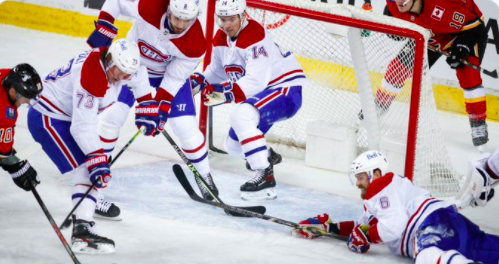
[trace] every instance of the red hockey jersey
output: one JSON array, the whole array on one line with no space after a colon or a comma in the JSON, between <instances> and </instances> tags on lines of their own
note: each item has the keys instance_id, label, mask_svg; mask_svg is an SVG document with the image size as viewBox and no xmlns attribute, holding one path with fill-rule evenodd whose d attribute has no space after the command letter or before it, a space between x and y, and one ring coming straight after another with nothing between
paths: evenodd
<instances>
[{"instance_id":1,"label":"red hockey jersey","mask_svg":"<svg viewBox=\"0 0 499 264\"><path fill-rule=\"evenodd\" d=\"M12 154L14 139L14 127L16 123L18 115L17 107L10 102L8 95L5 89L6 88L1 85L6 76L10 73L10 69L0 69L0 158L4 158L8 157Z\"/></svg>"}]
</instances>

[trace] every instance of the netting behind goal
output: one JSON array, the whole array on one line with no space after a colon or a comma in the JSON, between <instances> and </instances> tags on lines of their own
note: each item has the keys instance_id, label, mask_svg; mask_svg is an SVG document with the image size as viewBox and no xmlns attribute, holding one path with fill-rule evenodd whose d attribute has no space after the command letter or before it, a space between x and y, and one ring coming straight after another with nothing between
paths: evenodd
<instances>
[{"instance_id":1,"label":"netting behind goal","mask_svg":"<svg viewBox=\"0 0 499 264\"><path fill-rule=\"evenodd\" d=\"M426 50L427 31L413 24L365 11L351 6L318 3L307 0L248 0L248 18L261 22L283 51L291 51L302 66L310 84L303 88L303 105L297 115L289 120L277 123L266 135L267 142L306 149L306 127L309 122L320 120L326 123L341 124L358 129L358 152L373 148L379 148L384 139L400 139L406 146L405 176L411 177L416 184L432 191L435 196L452 196L458 191L457 176L452 167L440 130L428 69ZM229 114L233 104L213 108L212 125L214 142L218 148L223 149L223 141L229 129Z\"/></svg>"}]
</instances>

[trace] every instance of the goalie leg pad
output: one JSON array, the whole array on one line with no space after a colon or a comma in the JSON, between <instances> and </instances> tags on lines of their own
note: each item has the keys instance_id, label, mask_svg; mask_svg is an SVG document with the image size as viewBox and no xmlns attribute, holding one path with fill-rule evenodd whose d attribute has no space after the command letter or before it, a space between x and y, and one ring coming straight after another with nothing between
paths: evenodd
<instances>
[{"instance_id":1,"label":"goalie leg pad","mask_svg":"<svg viewBox=\"0 0 499 264\"><path fill-rule=\"evenodd\" d=\"M189 160L195 167L201 175L206 175L210 173L210 168L207 149L205 142L205 138L198 128L195 116L181 116L168 119L174 133L179 139L184 153Z\"/></svg>"},{"instance_id":2,"label":"goalie leg pad","mask_svg":"<svg viewBox=\"0 0 499 264\"><path fill-rule=\"evenodd\" d=\"M470 200L472 206L485 206L488 201L492 198L493 194L491 196L491 186L492 179L488 174L485 169L487 160L489 159L490 155L489 153L485 153L474 159L469 160L468 167L468 172L465 179L460 191L456 197L457 200L464 201Z\"/></svg>"}]
</instances>

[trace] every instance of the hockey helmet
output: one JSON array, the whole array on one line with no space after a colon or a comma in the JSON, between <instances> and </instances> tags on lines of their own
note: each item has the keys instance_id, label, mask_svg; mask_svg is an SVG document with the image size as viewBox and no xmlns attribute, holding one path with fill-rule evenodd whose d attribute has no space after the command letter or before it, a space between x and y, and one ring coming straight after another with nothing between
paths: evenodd
<instances>
[{"instance_id":1,"label":"hockey helmet","mask_svg":"<svg viewBox=\"0 0 499 264\"><path fill-rule=\"evenodd\" d=\"M365 152L361 154L352 162L351 167L351 180L355 179L355 175L365 172L369 175L368 176L369 182L372 182L375 170L379 170L382 176L387 173L388 169L388 161L379 151L371 150Z\"/></svg>"},{"instance_id":2,"label":"hockey helmet","mask_svg":"<svg viewBox=\"0 0 499 264\"><path fill-rule=\"evenodd\" d=\"M229 16L238 15L242 16L246 8L246 0L217 0L215 12L217 16L224 16L222 17Z\"/></svg>"},{"instance_id":3,"label":"hockey helmet","mask_svg":"<svg viewBox=\"0 0 499 264\"><path fill-rule=\"evenodd\" d=\"M196 18L199 14L200 13L199 0L171 0L169 5L169 9L171 13L171 14L180 19L187 20L191 20Z\"/></svg>"},{"instance_id":4,"label":"hockey helmet","mask_svg":"<svg viewBox=\"0 0 499 264\"><path fill-rule=\"evenodd\" d=\"M26 63L17 65L13 68L9 74L5 79L3 84L6 89L14 88L19 95L24 97L28 99L33 99L40 94L43 88L42 82L40 77L35 69L30 65Z\"/></svg>"},{"instance_id":5,"label":"hockey helmet","mask_svg":"<svg viewBox=\"0 0 499 264\"><path fill-rule=\"evenodd\" d=\"M137 45L135 42L124 39L118 39L111 45L108 52L112 55L112 61L109 68L115 65L123 72L129 74L135 74L140 67L140 53Z\"/></svg>"}]
</instances>

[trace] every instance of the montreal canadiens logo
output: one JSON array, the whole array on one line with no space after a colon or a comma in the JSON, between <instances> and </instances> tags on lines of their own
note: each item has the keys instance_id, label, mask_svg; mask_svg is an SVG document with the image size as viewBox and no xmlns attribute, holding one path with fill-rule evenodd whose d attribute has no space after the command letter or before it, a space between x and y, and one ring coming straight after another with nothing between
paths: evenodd
<instances>
[{"instance_id":1,"label":"montreal canadiens logo","mask_svg":"<svg viewBox=\"0 0 499 264\"><path fill-rule=\"evenodd\" d=\"M224 68L227 75L232 82L235 82L241 78L245 75L245 71L243 67L239 65L228 65L224 67Z\"/></svg>"},{"instance_id":2,"label":"montreal canadiens logo","mask_svg":"<svg viewBox=\"0 0 499 264\"><path fill-rule=\"evenodd\" d=\"M168 55L165 55L155 48L142 40L140 40L138 44L141 55L143 57L147 58L156 62L165 62L170 60L172 56Z\"/></svg>"}]
</instances>

